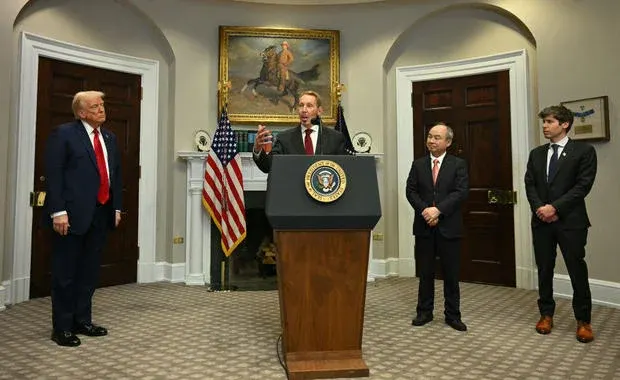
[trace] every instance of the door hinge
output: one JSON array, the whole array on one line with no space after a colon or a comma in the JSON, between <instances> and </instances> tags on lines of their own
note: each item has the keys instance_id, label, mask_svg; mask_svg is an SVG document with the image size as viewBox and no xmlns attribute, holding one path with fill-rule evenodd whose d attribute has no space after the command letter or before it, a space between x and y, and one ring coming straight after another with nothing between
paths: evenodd
<instances>
[{"instance_id":1,"label":"door hinge","mask_svg":"<svg viewBox=\"0 0 620 380\"><path fill-rule=\"evenodd\" d=\"M411 107L414 108L414 94L412 91L411 96Z\"/></svg>"},{"instance_id":2,"label":"door hinge","mask_svg":"<svg viewBox=\"0 0 620 380\"><path fill-rule=\"evenodd\" d=\"M143 88L141 85L140 90L140 100L143 100Z\"/></svg>"},{"instance_id":3,"label":"door hinge","mask_svg":"<svg viewBox=\"0 0 620 380\"><path fill-rule=\"evenodd\" d=\"M141 165L139 165L138 170L138 178L141 179Z\"/></svg>"}]
</instances>

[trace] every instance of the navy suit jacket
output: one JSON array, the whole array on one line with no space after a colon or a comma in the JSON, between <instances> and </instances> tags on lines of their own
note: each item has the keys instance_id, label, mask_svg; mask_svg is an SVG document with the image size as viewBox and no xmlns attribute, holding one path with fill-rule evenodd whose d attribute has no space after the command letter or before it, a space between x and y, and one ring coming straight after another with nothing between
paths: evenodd
<instances>
[{"instance_id":1,"label":"navy suit jacket","mask_svg":"<svg viewBox=\"0 0 620 380\"><path fill-rule=\"evenodd\" d=\"M61 125L54 129L48 139L45 154L45 171L47 188L44 217L51 226L51 214L62 211L67 211L70 227L69 233L80 235L85 234L91 225L97 203L97 197L100 181L93 145L81 120L72 122ZM114 229L115 217L115 210L122 210L122 181L120 163L120 155L115 135L104 128L100 129L107 151L110 185L110 211L109 226Z\"/></svg>"},{"instance_id":2,"label":"navy suit jacket","mask_svg":"<svg viewBox=\"0 0 620 380\"><path fill-rule=\"evenodd\" d=\"M417 236L429 236L432 228L427 224L422 215L423 210L434 205L441 211L439 222L436 227L444 238L450 239L462 237L463 225L461 211L462 205L468 197L469 189L469 182L466 162L460 158L447 154L440 167L436 184L433 185L430 155L428 154L413 162L406 184L406 195L415 212L413 228L413 234Z\"/></svg>"},{"instance_id":3,"label":"navy suit jacket","mask_svg":"<svg viewBox=\"0 0 620 380\"><path fill-rule=\"evenodd\" d=\"M280 154L285 154L306 155L302 136L301 125L284 131L278 134L273 146L270 154L261 151L258 157L254 156L254 161L261 171L268 173L271 168L271 162L273 155ZM348 154L345 148L345 142L344 135L340 132L325 126L321 126L316 145L315 154L328 155L344 155Z\"/></svg>"},{"instance_id":4,"label":"navy suit jacket","mask_svg":"<svg viewBox=\"0 0 620 380\"><path fill-rule=\"evenodd\" d=\"M559 226L564 229L575 229L588 228L590 224L586 209L585 198L593 186L597 170L597 158L595 149L590 145L586 143L569 139L558 159L558 165L554 177L547 181L547 155L549 148L549 144L542 145L532 150L529 157L525 177L526 194L532 211L532 226L536 227L546 223L540 220L535 214L537 209L546 204L550 204L556 209Z\"/></svg>"}]
</instances>

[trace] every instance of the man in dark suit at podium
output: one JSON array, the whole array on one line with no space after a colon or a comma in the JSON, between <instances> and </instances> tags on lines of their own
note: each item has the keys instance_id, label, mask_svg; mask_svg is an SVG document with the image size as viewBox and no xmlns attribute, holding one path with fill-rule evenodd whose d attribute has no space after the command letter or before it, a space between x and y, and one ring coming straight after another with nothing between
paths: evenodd
<instances>
[{"instance_id":1,"label":"man in dark suit at podium","mask_svg":"<svg viewBox=\"0 0 620 380\"><path fill-rule=\"evenodd\" d=\"M268 173L271 168L271 159L275 154L322 155L346 155L345 142L343 134L333 129L322 126L320 119L322 111L320 95L313 91L304 91L300 96L297 107L300 121L300 126L286 130L278 134L274 143L272 133L263 125L259 125L253 148L253 158L255 163L263 172Z\"/></svg>"},{"instance_id":2,"label":"man in dark suit at podium","mask_svg":"<svg viewBox=\"0 0 620 380\"><path fill-rule=\"evenodd\" d=\"M594 339L591 323L591 313L592 305L587 266L585 259L585 247L590 223L586 209L585 198L592 188L597 170L597 158L595 149L589 144L569 139L567 135L573 124L574 114L564 106L553 106L543 109L538 115L543 121L543 134L550 142L532 150L529 157L525 179L526 194L532 211L532 219L531 223L536 263L538 268L539 300L540 319L536 326L536 331L541 334L549 334L553 326L553 317L555 309L555 302L553 298L553 277L556 258L556 249L559 244L570 278L574 293L572 303L577 324L576 337L579 342L588 343Z\"/></svg>"},{"instance_id":3,"label":"man in dark suit at podium","mask_svg":"<svg viewBox=\"0 0 620 380\"><path fill-rule=\"evenodd\" d=\"M413 231L415 238L415 255L419 278L418 300L415 319L411 323L415 326L422 326L432 321L434 305L434 288L436 257L440 259L444 279L445 321L451 327L459 331L466 331L468 327L461 321L460 304L459 275L460 247L463 227L462 222L461 207L468 195L469 189L467 166L464 160L446 153L447 148L451 145L454 133L445 123L438 123L428 131L426 144L430 154L415 160L412 165L406 185L406 195L415 212Z\"/></svg>"},{"instance_id":4,"label":"man in dark suit at podium","mask_svg":"<svg viewBox=\"0 0 620 380\"><path fill-rule=\"evenodd\" d=\"M86 91L75 94L72 105L76 120L59 126L49 135L45 155L45 168L47 188L45 203L45 218L54 230L52 241L52 317L53 327L52 340L62 346L78 346L81 342L75 334L91 336L107 336L107 329L92 323L92 297L97 285L102 250L109 230L118 226L121 218L122 189L119 151L115 135L108 130L101 128L106 119L103 97L103 93L96 91Z\"/></svg>"}]
</instances>

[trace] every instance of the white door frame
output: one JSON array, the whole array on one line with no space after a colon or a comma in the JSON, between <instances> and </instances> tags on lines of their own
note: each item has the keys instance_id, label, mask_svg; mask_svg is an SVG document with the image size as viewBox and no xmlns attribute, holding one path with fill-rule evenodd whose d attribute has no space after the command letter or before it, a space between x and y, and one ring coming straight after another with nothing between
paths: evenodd
<instances>
[{"instance_id":1,"label":"white door frame","mask_svg":"<svg viewBox=\"0 0 620 380\"><path fill-rule=\"evenodd\" d=\"M413 211L406 198L405 191L406 182L414 155L413 146L413 110L411 104L412 83L423 81L473 75L508 70L510 86L511 132L512 175L513 186L517 191L518 199L514 209L514 225L516 265L516 282L518 288L535 289L535 266L533 258L530 225L531 214L525 192L523 179L530 147L531 107L529 91L529 78L526 49L496 55L455 61L396 68L396 78L398 177L399 273L403 276L415 276L415 261L413 252L414 240L411 231L413 220Z\"/></svg>"},{"instance_id":2,"label":"white door frame","mask_svg":"<svg viewBox=\"0 0 620 380\"><path fill-rule=\"evenodd\" d=\"M29 194L33 189L35 154L38 67L39 57L44 57L111 70L142 75L143 96L140 117L140 153L141 177L139 181L138 226L138 244L140 248L137 277L139 282L151 282L155 280L152 268L155 261L157 166L158 104L159 62L94 49L22 32L21 37L19 105L18 103L17 138L16 175L12 254L13 260L13 267L10 286L12 303L18 303L29 299L31 261L31 241L33 217L32 209L29 205Z\"/></svg>"}]
</instances>

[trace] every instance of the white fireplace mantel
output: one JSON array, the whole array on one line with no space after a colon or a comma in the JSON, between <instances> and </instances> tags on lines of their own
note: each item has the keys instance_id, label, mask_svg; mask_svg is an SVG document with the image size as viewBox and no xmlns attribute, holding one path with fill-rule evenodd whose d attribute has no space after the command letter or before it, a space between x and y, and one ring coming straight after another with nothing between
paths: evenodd
<instances>
[{"instance_id":1,"label":"white fireplace mantel","mask_svg":"<svg viewBox=\"0 0 620 380\"><path fill-rule=\"evenodd\" d=\"M211 283L210 275L211 261L211 220L210 216L202 204L202 195L205 165L205 160L209 152L181 151L176 155L187 162L186 226L186 234L185 239L186 245L185 280L186 285L203 285ZM267 175L260 170L253 161L251 153L240 153L242 162L242 170L244 187L244 191L266 191L267 185ZM371 240L369 260L372 261L372 242ZM369 271L368 280L373 281L370 271L371 266L369 262Z\"/></svg>"}]
</instances>

